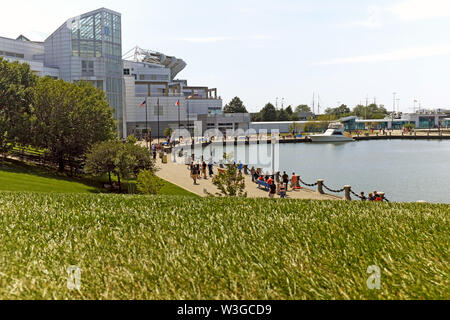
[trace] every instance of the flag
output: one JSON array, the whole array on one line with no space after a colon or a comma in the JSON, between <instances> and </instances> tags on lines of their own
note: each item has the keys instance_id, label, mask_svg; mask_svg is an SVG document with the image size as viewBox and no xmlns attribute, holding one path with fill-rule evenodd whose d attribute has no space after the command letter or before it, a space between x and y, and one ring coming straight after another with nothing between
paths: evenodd
<instances>
[{"instance_id":1,"label":"flag","mask_svg":"<svg viewBox=\"0 0 450 320\"><path fill-rule=\"evenodd\" d=\"M180 106L180 102L179 99L176 103L176 106L179 107Z\"/></svg>"},{"instance_id":2,"label":"flag","mask_svg":"<svg viewBox=\"0 0 450 320\"><path fill-rule=\"evenodd\" d=\"M146 105L146 101L144 101L138 106L141 108L142 108Z\"/></svg>"}]
</instances>

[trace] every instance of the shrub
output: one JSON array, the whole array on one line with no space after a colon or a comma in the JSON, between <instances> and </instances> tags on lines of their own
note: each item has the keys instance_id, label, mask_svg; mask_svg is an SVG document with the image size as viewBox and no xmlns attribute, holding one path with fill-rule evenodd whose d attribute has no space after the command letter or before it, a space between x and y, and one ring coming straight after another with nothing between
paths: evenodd
<instances>
[{"instance_id":1,"label":"shrub","mask_svg":"<svg viewBox=\"0 0 450 320\"><path fill-rule=\"evenodd\" d=\"M153 174L153 172L149 170L143 170L138 174L137 181L137 190L142 194L153 195L157 194L159 190L163 187L163 184L161 180Z\"/></svg>"}]
</instances>

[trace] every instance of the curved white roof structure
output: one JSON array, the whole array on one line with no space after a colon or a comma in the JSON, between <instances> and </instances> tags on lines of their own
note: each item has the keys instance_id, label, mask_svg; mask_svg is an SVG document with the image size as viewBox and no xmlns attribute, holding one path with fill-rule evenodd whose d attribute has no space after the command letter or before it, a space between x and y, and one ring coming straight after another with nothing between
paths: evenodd
<instances>
[{"instance_id":1,"label":"curved white roof structure","mask_svg":"<svg viewBox=\"0 0 450 320\"><path fill-rule=\"evenodd\" d=\"M174 78L188 65L183 60L172 56L166 56L165 54L137 47L135 48L134 59L135 62L145 62L154 64L161 65L170 69L171 71L171 79L173 82Z\"/></svg>"}]
</instances>

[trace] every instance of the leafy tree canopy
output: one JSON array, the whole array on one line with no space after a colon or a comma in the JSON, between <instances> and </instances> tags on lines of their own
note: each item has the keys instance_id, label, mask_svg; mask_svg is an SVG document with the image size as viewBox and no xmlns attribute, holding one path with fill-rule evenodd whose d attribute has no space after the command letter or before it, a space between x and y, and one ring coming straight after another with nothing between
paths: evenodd
<instances>
[{"instance_id":1,"label":"leafy tree canopy","mask_svg":"<svg viewBox=\"0 0 450 320\"><path fill-rule=\"evenodd\" d=\"M53 162L58 164L60 171L64 170L65 164L83 156L91 146L99 142L109 140L116 136L116 124L113 117L113 113L103 91L86 82L70 83L45 77L47 78L40 78L37 84L34 102L34 117L32 125L33 136L34 140L32 144L37 147L47 149Z\"/></svg>"},{"instance_id":2,"label":"leafy tree canopy","mask_svg":"<svg viewBox=\"0 0 450 320\"><path fill-rule=\"evenodd\" d=\"M295 112L298 113L304 113L311 112L311 110L309 106L304 104L297 106Z\"/></svg>"},{"instance_id":3,"label":"leafy tree canopy","mask_svg":"<svg viewBox=\"0 0 450 320\"><path fill-rule=\"evenodd\" d=\"M243 103L239 97L234 97L230 102L230 103L225 106L223 112L226 113L249 113Z\"/></svg>"},{"instance_id":4,"label":"leafy tree canopy","mask_svg":"<svg viewBox=\"0 0 450 320\"><path fill-rule=\"evenodd\" d=\"M388 113L384 106L379 106L375 104L372 104L368 106L358 105L353 109L353 114L361 118L368 119L383 119Z\"/></svg>"},{"instance_id":5,"label":"leafy tree canopy","mask_svg":"<svg viewBox=\"0 0 450 320\"><path fill-rule=\"evenodd\" d=\"M260 112L262 121L276 121L278 120L278 116L276 108L270 103L268 103Z\"/></svg>"},{"instance_id":6,"label":"leafy tree canopy","mask_svg":"<svg viewBox=\"0 0 450 320\"><path fill-rule=\"evenodd\" d=\"M291 119L288 113L283 108L278 111L278 121L289 121Z\"/></svg>"},{"instance_id":7,"label":"leafy tree canopy","mask_svg":"<svg viewBox=\"0 0 450 320\"><path fill-rule=\"evenodd\" d=\"M286 111L287 114L291 117L293 115L293 111L292 106L288 106L285 111Z\"/></svg>"},{"instance_id":8,"label":"leafy tree canopy","mask_svg":"<svg viewBox=\"0 0 450 320\"><path fill-rule=\"evenodd\" d=\"M86 172L94 175L95 176L101 176L107 173L110 178L112 173L118 178L119 186L119 191L121 188L121 180L133 178L137 177L141 170L149 170L151 173L156 171L155 165L151 157L148 149L129 142L123 143L118 140L112 140L99 143L93 146L87 155L85 168Z\"/></svg>"},{"instance_id":9,"label":"leafy tree canopy","mask_svg":"<svg viewBox=\"0 0 450 320\"><path fill-rule=\"evenodd\" d=\"M347 105L343 104L342 105L336 108L329 108L325 110L325 113L329 115L334 115L338 117L342 117L351 113L351 111L348 107Z\"/></svg>"},{"instance_id":10,"label":"leafy tree canopy","mask_svg":"<svg viewBox=\"0 0 450 320\"><path fill-rule=\"evenodd\" d=\"M9 151L16 143L28 144L31 136L29 128L30 128L29 122L32 117L32 105L34 94L34 88L37 78L31 70L28 64L21 64L17 62L12 63L4 60L0 56L0 152L5 153Z\"/></svg>"}]
</instances>

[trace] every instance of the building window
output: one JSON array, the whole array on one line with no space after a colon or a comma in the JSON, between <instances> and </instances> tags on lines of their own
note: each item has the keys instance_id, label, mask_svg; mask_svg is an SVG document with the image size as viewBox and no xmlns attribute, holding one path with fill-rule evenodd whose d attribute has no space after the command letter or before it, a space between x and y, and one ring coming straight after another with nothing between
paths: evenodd
<instances>
[{"instance_id":1,"label":"building window","mask_svg":"<svg viewBox=\"0 0 450 320\"><path fill-rule=\"evenodd\" d=\"M124 69L124 75L130 75L130 69Z\"/></svg>"},{"instance_id":2,"label":"building window","mask_svg":"<svg viewBox=\"0 0 450 320\"><path fill-rule=\"evenodd\" d=\"M92 61L82 61L82 76L93 76L94 74L94 62Z\"/></svg>"}]
</instances>

